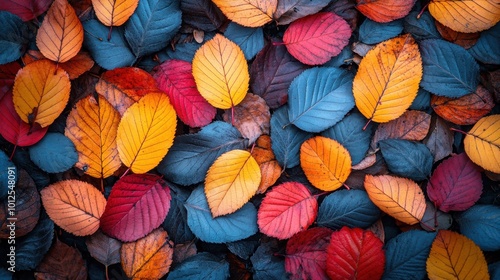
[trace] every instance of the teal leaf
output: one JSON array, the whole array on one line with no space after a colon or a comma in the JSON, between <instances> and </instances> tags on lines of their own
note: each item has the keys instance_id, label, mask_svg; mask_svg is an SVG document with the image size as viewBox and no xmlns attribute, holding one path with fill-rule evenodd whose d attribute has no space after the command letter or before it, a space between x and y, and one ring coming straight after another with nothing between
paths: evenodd
<instances>
[{"instance_id":1,"label":"teal leaf","mask_svg":"<svg viewBox=\"0 0 500 280\"><path fill-rule=\"evenodd\" d=\"M379 142L379 146L382 154L387 164L390 171L398 175L418 181L427 179L431 172L433 161L433 156L427 147L421 143L398 139L387 139Z\"/></svg>"},{"instance_id":2,"label":"teal leaf","mask_svg":"<svg viewBox=\"0 0 500 280\"><path fill-rule=\"evenodd\" d=\"M194 239L195 237L187 224L187 211L184 205L186 201L190 194L188 191L171 183L167 183L170 188L170 193L172 198L170 202L170 208L162 226L168 233L170 239L174 241L175 244L185 243L190 241Z\"/></svg>"},{"instance_id":3,"label":"teal leaf","mask_svg":"<svg viewBox=\"0 0 500 280\"><path fill-rule=\"evenodd\" d=\"M495 251L500 250L500 206L494 205L478 205L473 206L464 212L458 215L457 221L460 226L461 233L473 241L484 251Z\"/></svg>"},{"instance_id":4,"label":"teal leaf","mask_svg":"<svg viewBox=\"0 0 500 280\"><path fill-rule=\"evenodd\" d=\"M359 29L359 40L366 44L377 44L381 42L395 37L399 35L403 30L403 19L396 20L386 23L379 23L371 20L367 18L361 25Z\"/></svg>"},{"instance_id":5,"label":"teal leaf","mask_svg":"<svg viewBox=\"0 0 500 280\"><path fill-rule=\"evenodd\" d=\"M9 12L5 11L0 11L0 26L2 26L2 32L0 32L0 65L8 63L16 60L20 58L23 54L28 43L30 38L30 34L27 25L17 16Z\"/></svg>"},{"instance_id":6,"label":"teal leaf","mask_svg":"<svg viewBox=\"0 0 500 280\"><path fill-rule=\"evenodd\" d=\"M179 279L180 280L186 279L195 280L206 280L229 279L229 264L226 260L207 252L202 252L186 259L172 270L169 273L166 279L171 280Z\"/></svg>"},{"instance_id":7,"label":"teal leaf","mask_svg":"<svg viewBox=\"0 0 500 280\"><path fill-rule=\"evenodd\" d=\"M497 23L495 26L489 29L482 32L478 40L475 45L468 50L471 55L476 59L486 64L493 64L500 65L500 53L498 49L500 45L500 23Z\"/></svg>"},{"instance_id":8,"label":"teal leaf","mask_svg":"<svg viewBox=\"0 0 500 280\"><path fill-rule=\"evenodd\" d=\"M49 173L54 173L63 172L71 168L78 160L78 154L72 141L61 133L47 133L39 142L30 148L29 152L31 160L41 169Z\"/></svg>"},{"instance_id":9,"label":"teal leaf","mask_svg":"<svg viewBox=\"0 0 500 280\"><path fill-rule=\"evenodd\" d=\"M265 44L263 30L262 28L255 28L245 27L237 24L233 22L231 22L224 33L226 37L238 45L242 50L245 56L246 60L250 60L263 48Z\"/></svg>"},{"instance_id":10,"label":"teal leaf","mask_svg":"<svg viewBox=\"0 0 500 280\"><path fill-rule=\"evenodd\" d=\"M428 11L426 11L419 16L419 11L413 11L404 18L404 32L409 33L418 41L428 39L440 39L441 37L435 26L435 21Z\"/></svg>"},{"instance_id":11,"label":"teal leaf","mask_svg":"<svg viewBox=\"0 0 500 280\"><path fill-rule=\"evenodd\" d=\"M51 246L54 233L54 224L50 218L46 214L42 214L37 224L33 230L25 236L22 237L16 240L16 262L15 266L16 271L25 270L32 270L36 268L50 248Z\"/></svg>"},{"instance_id":12,"label":"teal leaf","mask_svg":"<svg viewBox=\"0 0 500 280\"><path fill-rule=\"evenodd\" d=\"M270 243L262 243L256 250L254 254L250 258L253 268L254 272L253 277L254 280L266 280L270 279L281 280L287 280L286 273L284 266L284 260L276 256L274 251L272 249Z\"/></svg>"}]
</instances>

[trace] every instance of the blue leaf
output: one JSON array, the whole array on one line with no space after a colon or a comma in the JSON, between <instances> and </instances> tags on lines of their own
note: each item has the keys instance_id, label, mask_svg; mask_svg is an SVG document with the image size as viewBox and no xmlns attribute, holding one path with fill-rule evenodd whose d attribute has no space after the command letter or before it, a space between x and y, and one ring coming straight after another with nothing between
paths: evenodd
<instances>
[{"instance_id":1,"label":"blue leaf","mask_svg":"<svg viewBox=\"0 0 500 280\"><path fill-rule=\"evenodd\" d=\"M382 154L387 164L390 171L398 175L412 179L417 181L424 180L430 175L433 163L433 156L427 147L421 143L398 139L387 139L379 142L379 146Z\"/></svg>"},{"instance_id":2,"label":"blue leaf","mask_svg":"<svg viewBox=\"0 0 500 280\"><path fill-rule=\"evenodd\" d=\"M409 109L414 110L419 110L423 111L429 108L430 106L431 95L429 92L425 90L420 88L417 93L416 97L413 101Z\"/></svg>"},{"instance_id":3,"label":"blue leaf","mask_svg":"<svg viewBox=\"0 0 500 280\"><path fill-rule=\"evenodd\" d=\"M366 192L362 190L340 190L327 195L319 207L316 223L320 226L328 227L335 230L342 228L343 226L347 226L351 228L359 227L360 228L366 228L372 225L380 216L380 209L374 205L369 198Z\"/></svg>"},{"instance_id":4,"label":"blue leaf","mask_svg":"<svg viewBox=\"0 0 500 280\"><path fill-rule=\"evenodd\" d=\"M23 169L27 171L32 179L33 179L36 185L38 190L40 190L44 187L50 184L50 176L31 161L29 155L29 151L24 149L17 149L15 155L14 153L13 161L19 169Z\"/></svg>"},{"instance_id":5,"label":"blue leaf","mask_svg":"<svg viewBox=\"0 0 500 280\"><path fill-rule=\"evenodd\" d=\"M276 256L274 251L269 243L262 243L257 249L250 259L251 260L254 272L253 277L254 280L284 280L288 279L285 269L284 264L284 260Z\"/></svg>"},{"instance_id":6,"label":"blue leaf","mask_svg":"<svg viewBox=\"0 0 500 280\"><path fill-rule=\"evenodd\" d=\"M393 280L408 279L423 279L427 276L426 269L426 262L433 242L436 235L436 233L428 233L424 231L416 230L412 230L400 234L388 241L385 247L385 254L386 258L385 269L382 279L385 280L395 279Z\"/></svg>"},{"instance_id":7,"label":"blue leaf","mask_svg":"<svg viewBox=\"0 0 500 280\"><path fill-rule=\"evenodd\" d=\"M26 235L16 240L16 271L23 270L31 270L36 268L50 248L51 247L54 229L54 224L50 218L44 213L39 219L38 223L32 231Z\"/></svg>"},{"instance_id":8,"label":"blue leaf","mask_svg":"<svg viewBox=\"0 0 500 280\"><path fill-rule=\"evenodd\" d=\"M324 67L323 68L315 67L304 71L292 81L288 91L289 117L289 121L304 131L313 132L320 132L332 126L342 119L355 105L352 90L353 75L347 71L336 68Z\"/></svg>"},{"instance_id":9,"label":"blue leaf","mask_svg":"<svg viewBox=\"0 0 500 280\"><path fill-rule=\"evenodd\" d=\"M495 280L500 279L500 261L498 261L494 263L488 265L489 275L490 273L490 279L491 279Z\"/></svg>"},{"instance_id":10,"label":"blue leaf","mask_svg":"<svg viewBox=\"0 0 500 280\"><path fill-rule=\"evenodd\" d=\"M186 43L177 44L174 50L170 49L170 47L162 56L163 52L159 54L160 62L162 62L168 59L178 59L190 62L192 62L194 55L201 45L196 42L188 42Z\"/></svg>"},{"instance_id":11,"label":"blue leaf","mask_svg":"<svg viewBox=\"0 0 500 280\"><path fill-rule=\"evenodd\" d=\"M494 27L482 32L478 40L475 45L468 50L471 55L475 58L480 61L486 64L500 64L500 53L498 49L500 45L500 23L497 23Z\"/></svg>"},{"instance_id":12,"label":"blue leaf","mask_svg":"<svg viewBox=\"0 0 500 280\"><path fill-rule=\"evenodd\" d=\"M270 125L272 149L278 162L284 169L296 166L300 163L299 153L301 144L306 140L312 137L312 134L303 131L294 126L289 124L288 110L286 106L282 106L273 113L270 121Z\"/></svg>"},{"instance_id":13,"label":"blue leaf","mask_svg":"<svg viewBox=\"0 0 500 280\"><path fill-rule=\"evenodd\" d=\"M428 11L424 12L418 19L419 12L416 11L412 12L404 18L404 33L410 33L417 41L421 40L430 39L440 39L441 37L439 33L436 28L434 19Z\"/></svg>"},{"instance_id":14,"label":"blue leaf","mask_svg":"<svg viewBox=\"0 0 500 280\"><path fill-rule=\"evenodd\" d=\"M475 205L464 212L458 215L457 221L460 226L461 233L469 238L480 247L483 251L493 251L500 250L500 206L494 205Z\"/></svg>"},{"instance_id":15,"label":"blue leaf","mask_svg":"<svg viewBox=\"0 0 500 280\"><path fill-rule=\"evenodd\" d=\"M245 27L237 24L233 22L231 22L224 33L226 37L238 45L242 50L245 56L246 60L250 60L263 48L265 44L263 32L262 28L255 28Z\"/></svg>"},{"instance_id":16,"label":"blue leaf","mask_svg":"<svg viewBox=\"0 0 500 280\"><path fill-rule=\"evenodd\" d=\"M354 56L350 45L347 45L347 46L343 48L340 54L331 58L329 61L322 65L325 67L339 67L352 64L352 60Z\"/></svg>"},{"instance_id":17,"label":"blue leaf","mask_svg":"<svg viewBox=\"0 0 500 280\"><path fill-rule=\"evenodd\" d=\"M202 241L212 243L226 243L244 239L254 234L258 231L257 220L257 211L253 204L249 203L244 204L242 208L231 214L213 218L204 192L204 186L201 185L194 189L185 204L188 214L188 224L194 234Z\"/></svg>"},{"instance_id":18,"label":"blue leaf","mask_svg":"<svg viewBox=\"0 0 500 280\"><path fill-rule=\"evenodd\" d=\"M124 36L123 35L123 27L113 27L111 34L111 40L106 40L109 32L109 27L104 26L97 20L90 20L83 23L85 32L84 45L87 48L94 59L102 68L109 70L116 68L128 66L132 65L135 61L136 58L129 48Z\"/></svg>"},{"instance_id":19,"label":"blue leaf","mask_svg":"<svg viewBox=\"0 0 500 280\"><path fill-rule=\"evenodd\" d=\"M440 96L444 96L452 98L457 98L475 92L479 81L479 66L473 57L463 48L455 44L439 39L424 40L420 44L420 50L422 58L423 68L423 76L420 84L423 89Z\"/></svg>"},{"instance_id":20,"label":"blue leaf","mask_svg":"<svg viewBox=\"0 0 500 280\"><path fill-rule=\"evenodd\" d=\"M0 279L5 280L12 280L13 274L14 276L13 272L15 271L15 267L14 269L13 267L14 271L10 271L6 269L10 269L10 267L12 266L8 265L8 268L0 268Z\"/></svg>"},{"instance_id":21,"label":"blue leaf","mask_svg":"<svg viewBox=\"0 0 500 280\"><path fill-rule=\"evenodd\" d=\"M352 161L352 165L358 164L365 156L369 148L373 127L370 123L365 130L364 127L368 121L365 117L358 113L351 113L335 125L327 130L323 131L321 135L335 140L344 146L349 152Z\"/></svg>"},{"instance_id":22,"label":"blue leaf","mask_svg":"<svg viewBox=\"0 0 500 280\"><path fill-rule=\"evenodd\" d=\"M173 280L177 279L181 280L185 279L196 280L212 280L229 279L229 264L227 261L207 252L202 252L186 259L172 270L167 276L167 280Z\"/></svg>"},{"instance_id":23,"label":"blue leaf","mask_svg":"<svg viewBox=\"0 0 500 280\"><path fill-rule=\"evenodd\" d=\"M20 58L23 54L27 44L29 41L30 33L26 24L17 16L9 12L5 11L0 11L0 25L2 28L2 32L0 32L0 65L8 63L16 60Z\"/></svg>"},{"instance_id":24,"label":"blue leaf","mask_svg":"<svg viewBox=\"0 0 500 280\"><path fill-rule=\"evenodd\" d=\"M13 162L9 160L8 156L2 151L0 149L0 200L4 199L7 195L9 190L9 186L14 186L17 181L17 172L16 167Z\"/></svg>"},{"instance_id":25,"label":"blue leaf","mask_svg":"<svg viewBox=\"0 0 500 280\"><path fill-rule=\"evenodd\" d=\"M377 44L381 42L395 37L399 35L403 30L403 19L396 20L386 23L380 23L373 21L367 18L361 25L359 29L359 40L366 44Z\"/></svg>"},{"instance_id":26,"label":"blue leaf","mask_svg":"<svg viewBox=\"0 0 500 280\"><path fill-rule=\"evenodd\" d=\"M168 232L170 238L177 244L185 243L194 239L195 237L189 227L187 223L187 211L184 205L186 201L190 194L189 191L172 184L173 183L168 183L170 189L170 193L172 198L170 204L170 208L167 216L161 226Z\"/></svg>"},{"instance_id":27,"label":"blue leaf","mask_svg":"<svg viewBox=\"0 0 500 280\"><path fill-rule=\"evenodd\" d=\"M225 243L229 251L233 254L244 260L248 260L255 250L259 244L260 243L258 234L245 239L229 243Z\"/></svg>"},{"instance_id":28,"label":"blue leaf","mask_svg":"<svg viewBox=\"0 0 500 280\"><path fill-rule=\"evenodd\" d=\"M74 145L69 138L60 133L47 133L39 142L30 148L29 152L31 160L41 169L49 173L53 173L64 172L73 166L78 160L78 153L77 153Z\"/></svg>"},{"instance_id":29,"label":"blue leaf","mask_svg":"<svg viewBox=\"0 0 500 280\"><path fill-rule=\"evenodd\" d=\"M215 160L222 154L228 151L236 149L245 149L247 145L247 140L243 138L237 129L231 125L227 123L219 121L216 121L206 126L199 132L195 134L183 135L179 136L174 139L174 143L165 157L160 163L157 170L164 175L168 180L181 185L192 185L203 181L209 168Z\"/></svg>"},{"instance_id":30,"label":"blue leaf","mask_svg":"<svg viewBox=\"0 0 500 280\"><path fill-rule=\"evenodd\" d=\"M181 13L178 0L141 0L138 5L134 13L127 22L125 26L125 36L134 54L139 57L156 52L167 46L167 44L180 27L181 23Z\"/></svg>"}]
</instances>

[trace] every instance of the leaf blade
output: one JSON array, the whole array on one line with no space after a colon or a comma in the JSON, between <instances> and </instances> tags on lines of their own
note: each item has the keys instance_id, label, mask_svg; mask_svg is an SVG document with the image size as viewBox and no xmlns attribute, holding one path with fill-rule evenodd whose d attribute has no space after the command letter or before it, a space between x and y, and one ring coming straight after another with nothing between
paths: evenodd
<instances>
[{"instance_id":1,"label":"leaf blade","mask_svg":"<svg viewBox=\"0 0 500 280\"><path fill-rule=\"evenodd\" d=\"M464 148L467 155L473 162L485 169L496 173L500 173L500 137L498 137L500 129L500 115L489 115L491 116L484 117L479 120L467 134L464 140Z\"/></svg>"}]
</instances>

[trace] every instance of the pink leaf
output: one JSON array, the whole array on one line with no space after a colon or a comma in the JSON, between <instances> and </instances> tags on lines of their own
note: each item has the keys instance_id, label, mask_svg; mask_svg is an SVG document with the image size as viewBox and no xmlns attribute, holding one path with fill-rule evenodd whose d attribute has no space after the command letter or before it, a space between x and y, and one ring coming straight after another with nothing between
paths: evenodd
<instances>
[{"instance_id":1,"label":"pink leaf","mask_svg":"<svg viewBox=\"0 0 500 280\"><path fill-rule=\"evenodd\" d=\"M8 11L20 17L24 21L28 21L33 19L48 10L49 7L53 0L2 0L0 3L0 10Z\"/></svg>"}]
</instances>

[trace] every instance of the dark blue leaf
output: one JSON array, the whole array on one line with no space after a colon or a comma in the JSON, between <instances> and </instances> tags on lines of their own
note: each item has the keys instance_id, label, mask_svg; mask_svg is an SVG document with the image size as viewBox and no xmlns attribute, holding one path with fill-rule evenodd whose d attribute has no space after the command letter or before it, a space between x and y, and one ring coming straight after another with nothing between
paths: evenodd
<instances>
[{"instance_id":1,"label":"dark blue leaf","mask_svg":"<svg viewBox=\"0 0 500 280\"><path fill-rule=\"evenodd\" d=\"M400 234L388 241L385 247L385 254L386 258L385 269L382 279L385 280L395 279L393 280L410 279L423 279L427 276L426 269L426 262L430 252L431 246L437 233L428 233L424 231L416 230L412 230Z\"/></svg>"},{"instance_id":2,"label":"dark blue leaf","mask_svg":"<svg viewBox=\"0 0 500 280\"><path fill-rule=\"evenodd\" d=\"M178 59L190 62L193 60L194 55L201 45L195 42L187 42L189 43L184 43L178 44L175 46L175 50L169 49L171 48L167 49L167 50L163 56L161 55L162 53L159 54L160 61L162 62L168 59Z\"/></svg>"},{"instance_id":3,"label":"dark blue leaf","mask_svg":"<svg viewBox=\"0 0 500 280\"><path fill-rule=\"evenodd\" d=\"M156 52L167 46L167 44L180 27L181 23L181 13L178 0L141 0L138 5L134 13L127 22L125 26L125 36L134 54L139 57Z\"/></svg>"},{"instance_id":4,"label":"dark blue leaf","mask_svg":"<svg viewBox=\"0 0 500 280\"><path fill-rule=\"evenodd\" d=\"M364 127L368 121L368 120L358 113L351 113L335 125L327 130L323 131L321 135L335 140L344 146L349 152L352 161L352 165L359 163L365 156L369 148L373 127L370 123L364 130Z\"/></svg>"},{"instance_id":5,"label":"dark blue leaf","mask_svg":"<svg viewBox=\"0 0 500 280\"><path fill-rule=\"evenodd\" d=\"M247 144L247 140L243 138L237 129L226 122L216 121L204 127L200 132L195 134L183 135L179 136L174 139L174 143L165 157L160 163L156 170L165 175L166 179L180 185L192 185L203 181L209 168L215 160L222 154L228 151L236 149L245 149Z\"/></svg>"},{"instance_id":6,"label":"dark blue leaf","mask_svg":"<svg viewBox=\"0 0 500 280\"><path fill-rule=\"evenodd\" d=\"M195 237L187 224L187 211L184 205L186 201L190 194L188 191L175 185L169 182L170 192L172 198L170 202L170 208L167 216L161 226L168 232L170 238L177 244L185 243L194 239Z\"/></svg>"},{"instance_id":7,"label":"dark blue leaf","mask_svg":"<svg viewBox=\"0 0 500 280\"><path fill-rule=\"evenodd\" d=\"M30 270L35 269L51 247L54 229L54 224L46 214L42 215L34 229L29 233L27 235L16 240L16 270Z\"/></svg>"},{"instance_id":8,"label":"dark blue leaf","mask_svg":"<svg viewBox=\"0 0 500 280\"><path fill-rule=\"evenodd\" d=\"M0 11L0 25L2 28L2 32L0 32L0 65L8 63L16 60L20 58L23 54L27 44L29 40L30 34L27 25L17 16L9 12L5 11Z\"/></svg>"},{"instance_id":9,"label":"dark blue leaf","mask_svg":"<svg viewBox=\"0 0 500 280\"><path fill-rule=\"evenodd\" d=\"M366 44L376 44L386 40L390 39L399 35L403 30L403 19L396 20L386 23L380 23L373 21L367 18L361 25L359 29L359 40Z\"/></svg>"},{"instance_id":10,"label":"dark blue leaf","mask_svg":"<svg viewBox=\"0 0 500 280\"><path fill-rule=\"evenodd\" d=\"M8 156L2 151L0 149L0 171L1 169L0 176L0 200L6 197L8 193L9 187L10 186L14 186L17 181L17 171L16 167L13 162L9 160Z\"/></svg>"},{"instance_id":11,"label":"dark blue leaf","mask_svg":"<svg viewBox=\"0 0 500 280\"><path fill-rule=\"evenodd\" d=\"M284 259L277 257L271 247L270 243L262 243L257 249L250 259L254 270L253 279L256 280L284 280L288 279L284 266Z\"/></svg>"},{"instance_id":12,"label":"dark blue leaf","mask_svg":"<svg viewBox=\"0 0 500 280\"><path fill-rule=\"evenodd\" d=\"M50 176L30 160L29 153L26 149L17 149L15 155L14 153L13 161L19 169L23 169L26 170L34 181L38 190L40 190L50 184Z\"/></svg>"},{"instance_id":13,"label":"dark blue leaf","mask_svg":"<svg viewBox=\"0 0 500 280\"><path fill-rule=\"evenodd\" d=\"M347 45L347 46L343 48L340 54L331 58L329 61L322 65L325 67L338 67L336 68L346 65L350 65L354 56L350 45Z\"/></svg>"},{"instance_id":14,"label":"dark blue leaf","mask_svg":"<svg viewBox=\"0 0 500 280\"><path fill-rule=\"evenodd\" d=\"M272 149L279 164L284 168L290 168L296 166L300 163L299 153L300 147L304 141L312 137L312 134L303 131L294 126L289 124L288 109L286 106L282 106L272 114L270 124Z\"/></svg>"},{"instance_id":15,"label":"dark blue leaf","mask_svg":"<svg viewBox=\"0 0 500 280\"><path fill-rule=\"evenodd\" d=\"M441 37L439 33L436 28L434 19L428 11L424 12L420 17L417 17L419 13L418 11L412 12L404 18L404 33L410 33L417 41L421 40L430 39L440 39Z\"/></svg>"},{"instance_id":16,"label":"dark blue leaf","mask_svg":"<svg viewBox=\"0 0 500 280\"><path fill-rule=\"evenodd\" d=\"M258 231L257 220L257 211L253 204L247 203L235 212L230 214L213 218L206 198L203 184L194 189L185 204L188 214L188 224L192 231L200 240L211 243L225 243L232 242L244 239L254 234Z\"/></svg>"},{"instance_id":17,"label":"dark blue leaf","mask_svg":"<svg viewBox=\"0 0 500 280\"><path fill-rule=\"evenodd\" d=\"M412 179L417 181L424 180L430 175L433 162L433 156L427 147L421 143L398 139L387 139L379 142L379 146L382 154L387 164L390 171L398 175Z\"/></svg>"},{"instance_id":18,"label":"dark blue leaf","mask_svg":"<svg viewBox=\"0 0 500 280\"><path fill-rule=\"evenodd\" d=\"M319 208L316 222L320 226L328 227L335 230L339 229L345 226L352 228L358 227L361 228L366 228L372 225L380 216L380 209L374 205L369 198L366 192L362 190L339 190L325 197Z\"/></svg>"},{"instance_id":19,"label":"dark blue leaf","mask_svg":"<svg viewBox=\"0 0 500 280\"><path fill-rule=\"evenodd\" d=\"M210 0L180 0L180 7L182 11L182 18L183 22L192 26L199 30L208 31L214 31L222 26L226 18L219 8Z\"/></svg>"},{"instance_id":20,"label":"dark blue leaf","mask_svg":"<svg viewBox=\"0 0 500 280\"><path fill-rule=\"evenodd\" d=\"M129 48L124 36L122 27L113 27L110 40L107 39L109 31L109 27L103 25L97 20L90 20L83 23L85 32L84 45L96 62L103 68L109 70L120 67L129 66L133 64L136 58Z\"/></svg>"},{"instance_id":21,"label":"dark blue leaf","mask_svg":"<svg viewBox=\"0 0 500 280\"><path fill-rule=\"evenodd\" d=\"M469 238L480 247L483 251L493 251L500 250L500 206L492 205L475 205L457 216L457 221L460 226L461 233Z\"/></svg>"},{"instance_id":22,"label":"dark blue leaf","mask_svg":"<svg viewBox=\"0 0 500 280\"><path fill-rule=\"evenodd\" d=\"M229 264L227 261L207 252L202 252L190 257L185 260L168 274L167 280L173 280L177 279L182 280L186 279L193 280L210 280L229 279Z\"/></svg>"},{"instance_id":23,"label":"dark blue leaf","mask_svg":"<svg viewBox=\"0 0 500 280\"><path fill-rule=\"evenodd\" d=\"M409 109L414 110L419 110L423 111L429 108L430 106L431 94L427 91L423 89L420 88L417 93L416 97L413 101Z\"/></svg>"},{"instance_id":24,"label":"dark blue leaf","mask_svg":"<svg viewBox=\"0 0 500 280\"><path fill-rule=\"evenodd\" d=\"M475 45L468 50L471 55L476 59L486 64L500 64L500 53L498 49L500 45L500 23L497 23L494 27L482 32L478 40Z\"/></svg>"},{"instance_id":25,"label":"dark blue leaf","mask_svg":"<svg viewBox=\"0 0 500 280\"><path fill-rule=\"evenodd\" d=\"M245 56L246 60L251 60L265 45L263 32L262 28L255 28L245 27L237 24L233 22L231 22L224 33L226 37L238 45L242 50Z\"/></svg>"},{"instance_id":26,"label":"dark blue leaf","mask_svg":"<svg viewBox=\"0 0 500 280\"><path fill-rule=\"evenodd\" d=\"M304 131L313 132L320 132L332 126L342 119L355 105L352 90L353 75L349 72L338 68L326 67L315 67L304 71L292 81L288 91L289 121Z\"/></svg>"},{"instance_id":27,"label":"dark blue leaf","mask_svg":"<svg viewBox=\"0 0 500 280\"><path fill-rule=\"evenodd\" d=\"M420 84L422 88L436 95L457 98L475 92L479 81L479 66L473 57L463 48L455 44L439 39L431 39L422 41L419 45L422 58L423 68L423 76Z\"/></svg>"},{"instance_id":28,"label":"dark blue leaf","mask_svg":"<svg viewBox=\"0 0 500 280\"><path fill-rule=\"evenodd\" d=\"M491 279L495 280L500 279L500 261L498 261L494 263L488 265L489 275L490 273L490 279Z\"/></svg>"},{"instance_id":29,"label":"dark blue leaf","mask_svg":"<svg viewBox=\"0 0 500 280\"><path fill-rule=\"evenodd\" d=\"M228 243L226 244L229 251L240 258L244 260L248 260L253 253L260 242L256 235L246 239Z\"/></svg>"},{"instance_id":30,"label":"dark blue leaf","mask_svg":"<svg viewBox=\"0 0 500 280\"><path fill-rule=\"evenodd\" d=\"M6 269L11 269L9 268L12 266L8 265L7 268L0 268L0 279L5 280L12 280L13 274L13 272L16 270L13 268L14 271L10 271Z\"/></svg>"},{"instance_id":31,"label":"dark blue leaf","mask_svg":"<svg viewBox=\"0 0 500 280\"><path fill-rule=\"evenodd\" d=\"M56 173L65 171L72 167L78 160L78 153L77 153L74 145L69 138L60 133L47 133L38 143L31 147L29 151L31 160L40 168L46 172L51 173Z\"/></svg>"}]
</instances>

